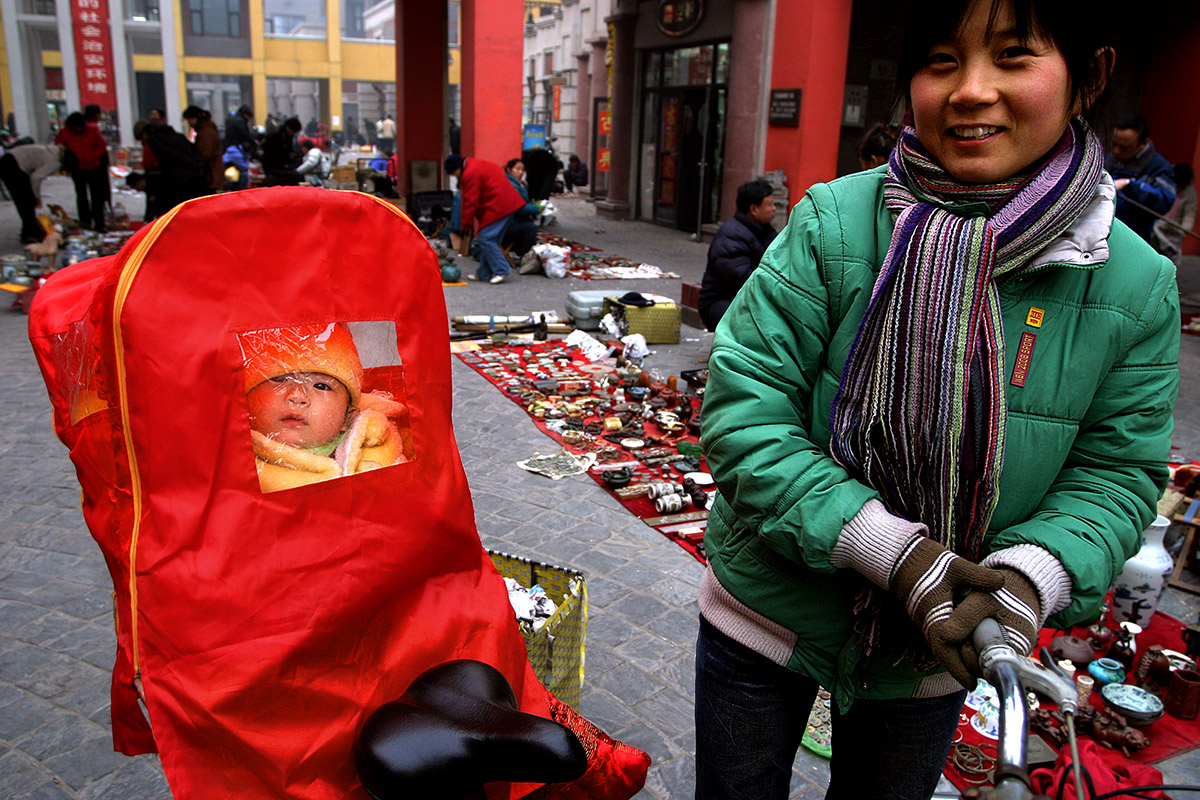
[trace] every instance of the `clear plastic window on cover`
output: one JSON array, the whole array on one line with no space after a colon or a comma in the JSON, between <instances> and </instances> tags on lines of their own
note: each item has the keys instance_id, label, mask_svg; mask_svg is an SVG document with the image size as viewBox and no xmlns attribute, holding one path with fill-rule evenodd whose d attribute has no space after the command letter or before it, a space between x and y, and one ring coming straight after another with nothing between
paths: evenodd
<instances>
[{"instance_id":1,"label":"clear plastic window on cover","mask_svg":"<svg viewBox=\"0 0 1200 800\"><path fill-rule=\"evenodd\" d=\"M89 320L85 319L72 324L66 331L53 337L53 362L62 379L57 383L66 394L65 399L69 413L69 424L75 425L90 416L116 404L111 389L103 379L104 371L101 364L101 351Z\"/></svg>"},{"instance_id":2,"label":"clear plastic window on cover","mask_svg":"<svg viewBox=\"0 0 1200 800\"><path fill-rule=\"evenodd\" d=\"M354 322L303 325L247 332L238 335L243 361L251 439L261 488L265 492L295 487L408 463L415 455L394 324L390 322Z\"/></svg>"}]
</instances>

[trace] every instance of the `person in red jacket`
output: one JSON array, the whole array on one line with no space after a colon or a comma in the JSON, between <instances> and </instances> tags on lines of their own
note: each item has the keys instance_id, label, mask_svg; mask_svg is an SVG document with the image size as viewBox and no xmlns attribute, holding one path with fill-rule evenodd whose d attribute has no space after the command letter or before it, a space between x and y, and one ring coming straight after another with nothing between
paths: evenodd
<instances>
[{"instance_id":1,"label":"person in red jacket","mask_svg":"<svg viewBox=\"0 0 1200 800\"><path fill-rule=\"evenodd\" d=\"M444 166L447 173L458 178L461 197L461 227L464 232L475 229L475 240L480 244L479 267L474 275L468 275L469 279L499 284L512 269L499 244L513 214L525 206L525 201L512 185L503 171L497 164L478 158L466 158L454 153L445 159Z\"/></svg>"},{"instance_id":2,"label":"person in red jacket","mask_svg":"<svg viewBox=\"0 0 1200 800\"><path fill-rule=\"evenodd\" d=\"M67 116L64 127L60 129L54 143L65 146L63 166L69 171L74 182L77 198L77 209L80 226L101 232L105 230L104 209L109 193L107 169L102 165L107 153L107 145L98 128L87 125L83 114L75 112Z\"/></svg>"}]
</instances>

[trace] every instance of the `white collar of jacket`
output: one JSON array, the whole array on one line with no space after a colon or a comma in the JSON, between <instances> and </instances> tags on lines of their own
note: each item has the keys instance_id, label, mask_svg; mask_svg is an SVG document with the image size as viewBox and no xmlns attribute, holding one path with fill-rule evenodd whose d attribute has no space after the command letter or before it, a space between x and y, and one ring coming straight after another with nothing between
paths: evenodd
<instances>
[{"instance_id":1,"label":"white collar of jacket","mask_svg":"<svg viewBox=\"0 0 1200 800\"><path fill-rule=\"evenodd\" d=\"M1053 264L1080 267L1096 267L1108 261L1109 253L1108 240L1114 220L1116 190L1111 176L1105 171L1102 175L1093 200L1073 223L1034 257L1022 271Z\"/></svg>"}]
</instances>

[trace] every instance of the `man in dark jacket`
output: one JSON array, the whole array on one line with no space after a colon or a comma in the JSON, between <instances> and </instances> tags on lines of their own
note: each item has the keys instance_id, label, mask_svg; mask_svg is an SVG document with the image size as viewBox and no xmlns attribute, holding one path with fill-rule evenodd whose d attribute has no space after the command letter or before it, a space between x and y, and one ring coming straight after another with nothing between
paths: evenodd
<instances>
[{"instance_id":1,"label":"man in dark jacket","mask_svg":"<svg viewBox=\"0 0 1200 800\"><path fill-rule=\"evenodd\" d=\"M249 106L243 105L227 118L222 143L226 149L231 146L242 146L249 153L253 153L254 139L250 128L253 118L253 113Z\"/></svg>"},{"instance_id":2,"label":"man in dark jacket","mask_svg":"<svg viewBox=\"0 0 1200 800\"><path fill-rule=\"evenodd\" d=\"M297 186L304 180L297 170L301 160L296 151L295 140L302 130L302 125L297 117L290 117L284 121L281 127L274 133L266 137L263 143L261 164L263 169L265 186Z\"/></svg>"},{"instance_id":3,"label":"man in dark jacket","mask_svg":"<svg viewBox=\"0 0 1200 800\"><path fill-rule=\"evenodd\" d=\"M1157 218L1139 205L1165 215L1174 203L1176 191L1173 165L1164 157L1157 153L1150 139L1150 123L1142 116L1130 116L1122 119L1117 123L1112 139L1112 155L1106 167L1113 179L1117 190L1116 203L1116 216L1144 239L1153 244L1153 225Z\"/></svg>"},{"instance_id":4,"label":"man in dark jacket","mask_svg":"<svg viewBox=\"0 0 1200 800\"><path fill-rule=\"evenodd\" d=\"M738 292L758 265L762 256L777 233L771 223L775 213L773 190L772 185L762 180L748 182L739 187L736 203L737 213L722 224L711 243L699 298L699 313L707 329L713 331Z\"/></svg>"}]
</instances>

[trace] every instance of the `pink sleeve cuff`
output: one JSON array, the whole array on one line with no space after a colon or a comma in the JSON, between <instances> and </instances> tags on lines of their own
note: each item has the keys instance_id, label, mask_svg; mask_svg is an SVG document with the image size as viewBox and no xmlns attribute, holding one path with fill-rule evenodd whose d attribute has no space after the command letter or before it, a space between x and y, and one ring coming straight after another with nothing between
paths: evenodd
<instances>
[{"instance_id":1,"label":"pink sleeve cuff","mask_svg":"<svg viewBox=\"0 0 1200 800\"><path fill-rule=\"evenodd\" d=\"M890 589L894 568L906 546L916 536L925 535L927 529L924 525L907 521L890 513L880 501L873 499L868 501L856 515L844 525L839 539L830 552L830 563L837 568L851 568L862 574L874 583L885 589Z\"/></svg>"},{"instance_id":2,"label":"pink sleeve cuff","mask_svg":"<svg viewBox=\"0 0 1200 800\"><path fill-rule=\"evenodd\" d=\"M1006 567L1016 570L1026 576L1037 590L1040 602L1039 626L1044 625L1046 618L1069 606L1073 584L1070 577L1059 560L1044 548L1033 544L1022 544L1000 550L984 558L980 565L991 568Z\"/></svg>"}]
</instances>

